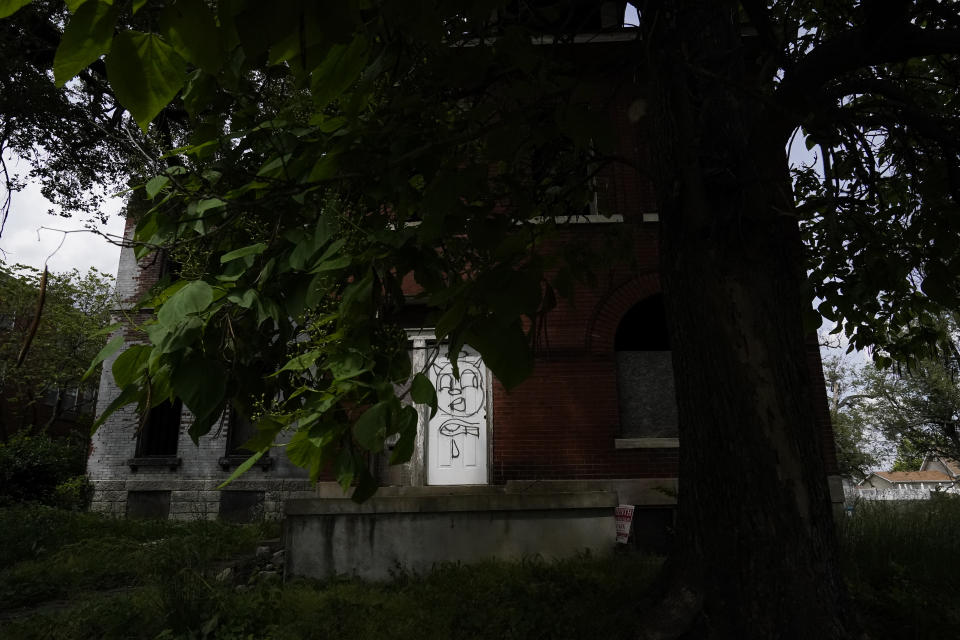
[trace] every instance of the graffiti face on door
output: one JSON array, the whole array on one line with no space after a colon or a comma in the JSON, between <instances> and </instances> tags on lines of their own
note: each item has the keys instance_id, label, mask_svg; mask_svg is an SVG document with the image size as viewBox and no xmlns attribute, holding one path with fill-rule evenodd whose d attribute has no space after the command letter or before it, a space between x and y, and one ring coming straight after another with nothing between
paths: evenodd
<instances>
[{"instance_id":1,"label":"graffiti face on door","mask_svg":"<svg viewBox=\"0 0 960 640\"><path fill-rule=\"evenodd\" d=\"M452 365L445 357L446 363L439 367L434 363L436 386L438 398L438 411L456 418L468 418L476 415L484 405L484 392L483 375L479 368L479 358L475 360L461 360L459 364L460 374L459 381L454 375Z\"/></svg>"},{"instance_id":2,"label":"graffiti face on door","mask_svg":"<svg viewBox=\"0 0 960 640\"><path fill-rule=\"evenodd\" d=\"M459 361L460 379L454 375L452 366L445 352L440 352L431 368L430 375L437 390L438 412L430 422L431 474L430 481L437 484L472 484L485 482L485 467L486 425L484 368L478 354L463 352Z\"/></svg>"}]
</instances>

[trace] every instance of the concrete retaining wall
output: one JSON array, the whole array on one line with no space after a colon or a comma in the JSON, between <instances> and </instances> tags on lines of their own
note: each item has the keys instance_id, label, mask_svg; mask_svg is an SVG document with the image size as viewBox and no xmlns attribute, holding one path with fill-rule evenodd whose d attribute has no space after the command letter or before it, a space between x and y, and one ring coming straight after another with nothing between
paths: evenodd
<instances>
[{"instance_id":1,"label":"concrete retaining wall","mask_svg":"<svg viewBox=\"0 0 960 640\"><path fill-rule=\"evenodd\" d=\"M617 504L616 495L609 492L535 494L509 494L493 491L469 494L430 495L426 490L419 495L375 497L360 506L347 499L293 499L287 501L284 537L288 574L320 578L343 574L374 580L386 580L397 567L414 572L429 571L434 564L446 562L475 562L487 559L516 559L536 555L549 559L567 557L586 550L594 554L609 553L615 545L614 508Z\"/></svg>"}]
</instances>

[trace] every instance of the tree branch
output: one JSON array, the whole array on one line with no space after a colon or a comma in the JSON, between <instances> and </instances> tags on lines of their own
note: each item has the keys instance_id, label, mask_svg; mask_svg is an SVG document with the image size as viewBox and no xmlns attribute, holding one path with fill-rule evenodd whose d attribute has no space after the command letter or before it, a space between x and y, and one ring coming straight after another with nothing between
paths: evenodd
<instances>
[{"instance_id":1,"label":"tree branch","mask_svg":"<svg viewBox=\"0 0 960 640\"><path fill-rule=\"evenodd\" d=\"M960 30L925 29L907 26L890 33L894 37L877 38L875 31L867 28L854 29L839 35L817 46L792 68L787 69L775 95L788 112L795 112L797 104L809 104L811 94L819 91L827 84L853 71L882 64L899 62L918 57L942 54L960 54Z\"/></svg>"}]
</instances>

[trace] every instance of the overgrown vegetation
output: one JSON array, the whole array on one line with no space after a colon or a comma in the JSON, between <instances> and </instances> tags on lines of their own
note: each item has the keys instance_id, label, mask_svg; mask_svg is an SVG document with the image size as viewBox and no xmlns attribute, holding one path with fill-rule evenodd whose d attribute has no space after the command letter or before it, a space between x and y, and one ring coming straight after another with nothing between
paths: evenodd
<instances>
[{"instance_id":1,"label":"overgrown vegetation","mask_svg":"<svg viewBox=\"0 0 960 640\"><path fill-rule=\"evenodd\" d=\"M479 568L446 565L426 577L399 573L390 584L369 584L347 580L320 582L301 580L282 586L264 580L240 585L215 579L226 557L252 552L258 539L274 533L261 526L230 526L222 523L116 520L40 507L21 507L0 512L0 637L8 638L320 638L436 638L459 637L533 638L630 637L633 628L624 621L636 620L637 594L648 592L661 561L657 558L631 556L603 559L584 557L550 565L535 558L516 564L490 563Z\"/></svg>"},{"instance_id":2,"label":"overgrown vegetation","mask_svg":"<svg viewBox=\"0 0 960 640\"><path fill-rule=\"evenodd\" d=\"M890 502L860 501L851 517L843 518L839 524L844 572L853 598L857 604L866 629L875 638L885 637L906 639L956 635L960 628L960 609L957 605L956 570L960 563L960 500L953 496L940 496L928 501Z\"/></svg>"},{"instance_id":3,"label":"overgrown vegetation","mask_svg":"<svg viewBox=\"0 0 960 640\"><path fill-rule=\"evenodd\" d=\"M621 553L610 559L582 557L551 564L534 557L516 564L491 562L480 566L443 565L424 577L399 572L391 583L373 584L344 579L323 582L298 580L282 585L237 572L241 580L217 581L225 559L252 553L258 539L277 533L266 525L236 526L207 522L117 520L37 506L0 509L0 637L18 639L44 638L77 640L89 638L200 639L267 638L281 640L304 638L631 638L652 602L661 558ZM960 629L960 611L954 605L953 568L960 566L960 500L945 499L914 503L862 503L839 523L845 574L865 628L876 637L918 638L943 636Z\"/></svg>"},{"instance_id":4,"label":"overgrown vegetation","mask_svg":"<svg viewBox=\"0 0 960 640\"><path fill-rule=\"evenodd\" d=\"M925 456L932 455L960 460L960 328L956 312L943 312L934 319L948 337L944 344L945 350L940 356L900 361L886 368L833 356L824 359L824 368L841 472L863 478L871 468L876 468L884 455L895 452L894 471L918 471ZM839 342L830 343L829 336L822 336L830 346L838 346ZM880 451L886 441L887 452Z\"/></svg>"},{"instance_id":5,"label":"overgrown vegetation","mask_svg":"<svg viewBox=\"0 0 960 640\"><path fill-rule=\"evenodd\" d=\"M0 258L0 405L4 410L0 415L0 440L6 440L19 430L34 433L65 433L72 428L86 434L92 421L100 370L97 366L84 378L91 361L106 342L114 291L114 278L91 268L82 275L78 270L44 275L40 270L21 264L9 265ZM42 289L43 300L41 321L34 324Z\"/></svg>"},{"instance_id":6,"label":"overgrown vegetation","mask_svg":"<svg viewBox=\"0 0 960 640\"><path fill-rule=\"evenodd\" d=\"M24 433L17 433L6 442L0 442L0 506L26 502L36 502L71 509L81 509L86 506L90 493L90 486L84 475L89 440L78 433L70 437L53 438L45 434L31 436Z\"/></svg>"}]
</instances>

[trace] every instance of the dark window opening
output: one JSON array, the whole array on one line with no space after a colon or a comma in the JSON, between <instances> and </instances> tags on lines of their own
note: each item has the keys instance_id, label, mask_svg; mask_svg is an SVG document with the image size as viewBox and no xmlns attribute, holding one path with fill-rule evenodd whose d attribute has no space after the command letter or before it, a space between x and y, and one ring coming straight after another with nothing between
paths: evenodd
<instances>
[{"instance_id":1,"label":"dark window opening","mask_svg":"<svg viewBox=\"0 0 960 640\"><path fill-rule=\"evenodd\" d=\"M136 457L164 456L174 456L177 452L182 410L182 403L179 398L172 402L168 400L151 409L139 435Z\"/></svg>"},{"instance_id":2,"label":"dark window opening","mask_svg":"<svg viewBox=\"0 0 960 640\"><path fill-rule=\"evenodd\" d=\"M669 335L664 311L662 294L655 294L635 304L622 318L615 335L615 351L670 351Z\"/></svg>"},{"instance_id":3,"label":"dark window opening","mask_svg":"<svg viewBox=\"0 0 960 640\"><path fill-rule=\"evenodd\" d=\"M257 432L255 424L248 418L243 415L233 407L230 408L230 417L228 423L226 456L249 456L252 452L242 446L253 438Z\"/></svg>"},{"instance_id":4,"label":"dark window opening","mask_svg":"<svg viewBox=\"0 0 960 640\"><path fill-rule=\"evenodd\" d=\"M622 317L615 336L618 393L620 416L620 438L674 438L678 436L678 426L672 359L662 297L658 294L648 297L635 305Z\"/></svg>"},{"instance_id":5,"label":"dark window opening","mask_svg":"<svg viewBox=\"0 0 960 640\"><path fill-rule=\"evenodd\" d=\"M219 463L222 469L226 471L245 462L254 452L243 447L257 434L256 424L232 405L229 410L229 417L227 425L226 448L223 456L219 458ZM264 470L269 469L273 464L273 460L268 453L259 458L255 465Z\"/></svg>"}]
</instances>

